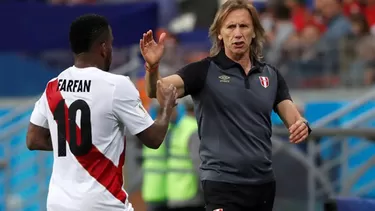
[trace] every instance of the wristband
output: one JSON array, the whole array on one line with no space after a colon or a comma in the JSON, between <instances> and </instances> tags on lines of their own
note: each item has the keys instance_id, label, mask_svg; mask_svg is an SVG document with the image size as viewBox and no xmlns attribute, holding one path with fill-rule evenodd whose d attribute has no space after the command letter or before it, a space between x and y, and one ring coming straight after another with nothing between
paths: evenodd
<instances>
[{"instance_id":1,"label":"wristband","mask_svg":"<svg viewBox=\"0 0 375 211\"><path fill-rule=\"evenodd\" d=\"M312 131L311 126L310 128L309 122L305 120L304 122L306 125L308 129L308 135L309 133L309 136Z\"/></svg>"},{"instance_id":2,"label":"wristband","mask_svg":"<svg viewBox=\"0 0 375 211\"><path fill-rule=\"evenodd\" d=\"M144 66L146 70L147 71L151 73L155 72L158 68L159 64L159 63L154 64L151 68L146 62L144 65Z\"/></svg>"}]
</instances>

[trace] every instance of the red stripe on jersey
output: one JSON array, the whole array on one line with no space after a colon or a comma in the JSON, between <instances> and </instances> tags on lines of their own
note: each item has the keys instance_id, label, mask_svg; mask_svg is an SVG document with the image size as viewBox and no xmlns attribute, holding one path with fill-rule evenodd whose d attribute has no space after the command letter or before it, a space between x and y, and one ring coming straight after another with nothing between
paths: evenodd
<instances>
[{"instance_id":1,"label":"red stripe on jersey","mask_svg":"<svg viewBox=\"0 0 375 211\"><path fill-rule=\"evenodd\" d=\"M122 202L125 203L127 196L125 192L122 188L123 183L123 179L122 168L124 164L125 160L125 147L119 158L119 165L115 167L114 163L103 154L93 145L89 153L85 155L81 156L75 156L78 161L87 172L101 184L115 197ZM63 98L60 91L58 89L58 81L57 79L48 83L46 90L46 95L50 110L53 114L58 104ZM68 111L67 105L65 105L65 112L66 135L68 144L70 140L69 134ZM81 143L81 134L80 129L76 124L77 144Z\"/></svg>"}]
</instances>

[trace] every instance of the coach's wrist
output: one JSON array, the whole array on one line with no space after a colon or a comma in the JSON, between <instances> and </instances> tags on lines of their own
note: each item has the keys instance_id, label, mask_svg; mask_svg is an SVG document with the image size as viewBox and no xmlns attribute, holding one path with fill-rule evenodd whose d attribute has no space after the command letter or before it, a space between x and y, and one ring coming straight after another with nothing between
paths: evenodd
<instances>
[{"instance_id":1,"label":"coach's wrist","mask_svg":"<svg viewBox=\"0 0 375 211\"><path fill-rule=\"evenodd\" d=\"M312 130L309 123L306 119L302 118L301 120L306 126L308 130L308 134L311 135L309 134L313 131Z\"/></svg>"},{"instance_id":2,"label":"coach's wrist","mask_svg":"<svg viewBox=\"0 0 375 211\"><path fill-rule=\"evenodd\" d=\"M157 71L159 66L159 62L152 64L150 64L146 62L145 65L146 72L147 71L151 73Z\"/></svg>"}]
</instances>

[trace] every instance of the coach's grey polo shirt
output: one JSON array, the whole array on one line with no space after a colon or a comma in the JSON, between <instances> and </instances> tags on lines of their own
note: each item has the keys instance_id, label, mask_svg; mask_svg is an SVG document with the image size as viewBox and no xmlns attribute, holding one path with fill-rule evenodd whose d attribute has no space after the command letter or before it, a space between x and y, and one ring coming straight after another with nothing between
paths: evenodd
<instances>
[{"instance_id":1,"label":"coach's grey polo shirt","mask_svg":"<svg viewBox=\"0 0 375 211\"><path fill-rule=\"evenodd\" d=\"M247 76L241 66L227 57L223 51L214 57L209 57L184 67L176 73L183 79L185 86L185 95L191 95L195 105L195 112L198 124L198 131L201 142L200 148L201 166L201 180L207 180L240 184L260 184L274 181L274 176L271 164L272 149L271 138L272 131L271 122L271 112L278 103L286 99L291 99L288 88L283 78L275 68L267 64L252 60L253 67Z\"/></svg>"}]
</instances>

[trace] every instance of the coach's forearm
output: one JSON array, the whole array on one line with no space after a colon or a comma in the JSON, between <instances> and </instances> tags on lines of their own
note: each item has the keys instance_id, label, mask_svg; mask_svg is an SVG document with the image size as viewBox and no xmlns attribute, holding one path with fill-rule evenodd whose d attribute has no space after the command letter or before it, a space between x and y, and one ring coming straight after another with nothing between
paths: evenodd
<instances>
[{"instance_id":1,"label":"coach's forearm","mask_svg":"<svg viewBox=\"0 0 375 211\"><path fill-rule=\"evenodd\" d=\"M156 98L156 89L157 81L162 77L160 77L158 69L156 69L151 73L148 71L146 71L145 79L146 83L146 91L149 98Z\"/></svg>"}]
</instances>

